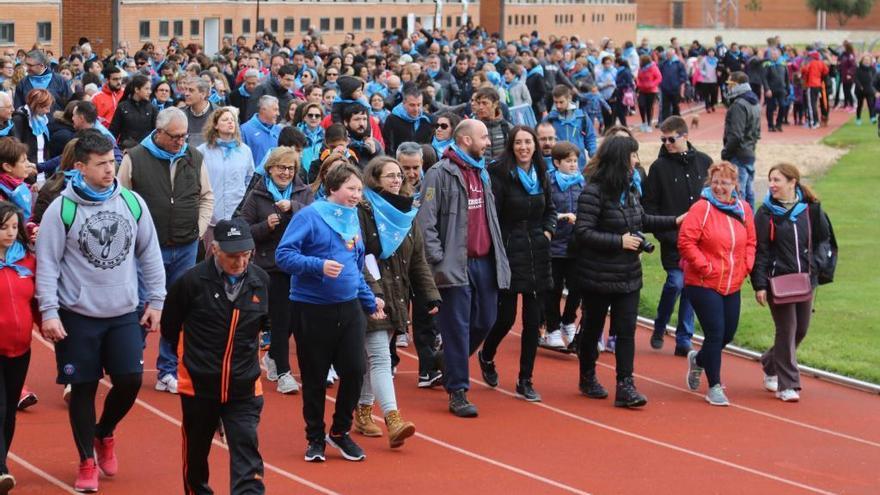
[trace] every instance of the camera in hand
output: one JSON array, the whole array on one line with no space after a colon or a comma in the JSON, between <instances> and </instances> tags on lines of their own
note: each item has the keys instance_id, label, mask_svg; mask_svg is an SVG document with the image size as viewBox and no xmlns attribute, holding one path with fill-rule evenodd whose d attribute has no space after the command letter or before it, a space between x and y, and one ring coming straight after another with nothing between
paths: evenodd
<instances>
[{"instance_id":1,"label":"camera in hand","mask_svg":"<svg viewBox=\"0 0 880 495\"><path fill-rule=\"evenodd\" d=\"M648 240L642 231L637 231L632 234L641 240L639 245L638 250L649 254L653 253L655 249L655 245Z\"/></svg>"}]
</instances>

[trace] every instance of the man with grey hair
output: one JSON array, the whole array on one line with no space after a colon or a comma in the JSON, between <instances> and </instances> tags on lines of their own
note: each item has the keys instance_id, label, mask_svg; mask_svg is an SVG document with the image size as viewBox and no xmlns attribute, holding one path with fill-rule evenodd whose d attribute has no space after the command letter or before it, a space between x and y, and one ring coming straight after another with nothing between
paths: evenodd
<instances>
[{"instance_id":1,"label":"man with grey hair","mask_svg":"<svg viewBox=\"0 0 880 495\"><path fill-rule=\"evenodd\" d=\"M195 265L199 241L203 236L212 217L214 200L213 193L201 152L187 144L188 117L183 111L175 107L169 107L159 112L156 121L156 130L142 140L140 144L130 149L123 159L117 175L120 184L140 194L146 203L155 224L166 275L166 287L173 283L191 267ZM157 360L158 378L156 390L177 393L177 351L164 339L160 339L159 354Z\"/></svg>"},{"instance_id":2,"label":"man with grey hair","mask_svg":"<svg viewBox=\"0 0 880 495\"><path fill-rule=\"evenodd\" d=\"M194 148L204 143L203 129L211 114L217 107L208 99L211 89L211 84L207 81L199 77L190 77L178 86L184 97L184 100L187 106L183 110L186 116L188 122L189 138L189 144Z\"/></svg>"},{"instance_id":3,"label":"man with grey hair","mask_svg":"<svg viewBox=\"0 0 880 495\"><path fill-rule=\"evenodd\" d=\"M230 105L239 109L239 121L242 125L250 119L252 115L249 111L249 102L255 89L259 82L260 74L257 69L250 68L245 71L242 82L238 87L230 93L228 97Z\"/></svg>"},{"instance_id":4,"label":"man with grey hair","mask_svg":"<svg viewBox=\"0 0 880 495\"><path fill-rule=\"evenodd\" d=\"M260 164L267 153L277 146L282 126L276 123L279 112L279 99L270 95L264 95L259 97L256 113L240 127L242 140L251 150L255 164Z\"/></svg>"},{"instance_id":5,"label":"man with grey hair","mask_svg":"<svg viewBox=\"0 0 880 495\"><path fill-rule=\"evenodd\" d=\"M28 75L17 84L14 95L14 103L16 108L24 106L27 94L33 89L46 89L51 93L54 99L53 110L63 110L71 94L70 88L60 75L52 72L50 68L50 61L43 51L35 49L27 53L25 60Z\"/></svg>"},{"instance_id":6,"label":"man with grey hair","mask_svg":"<svg viewBox=\"0 0 880 495\"><path fill-rule=\"evenodd\" d=\"M12 118L14 110L13 100L6 92L0 91L0 137L13 137L17 135Z\"/></svg>"}]
</instances>

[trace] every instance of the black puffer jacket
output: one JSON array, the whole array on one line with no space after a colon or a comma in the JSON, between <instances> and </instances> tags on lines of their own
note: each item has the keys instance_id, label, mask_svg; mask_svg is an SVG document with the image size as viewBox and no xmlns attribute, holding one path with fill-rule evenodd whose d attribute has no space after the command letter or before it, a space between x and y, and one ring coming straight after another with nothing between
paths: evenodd
<instances>
[{"instance_id":1,"label":"black puffer jacket","mask_svg":"<svg viewBox=\"0 0 880 495\"><path fill-rule=\"evenodd\" d=\"M622 246L622 235L628 232L672 230L676 228L675 217L658 216L646 214L641 206L638 193L631 189L625 200L625 205L620 205L620 196L610 197L602 193L598 184L594 182L587 185L579 198L573 249L577 258L577 284L583 290L604 293L629 293L642 288L642 269L638 251L624 250Z\"/></svg>"},{"instance_id":2,"label":"black puffer jacket","mask_svg":"<svg viewBox=\"0 0 880 495\"><path fill-rule=\"evenodd\" d=\"M707 155L698 151L688 142L688 151L684 153L669 153L665 146L661 146L658 158L651 166L643 188L642 204L646 213L656 215L670 215L677 216L687 212L696 201L700 199L700 194L705 184L709 167L713 160ZM677 230L657 232L653 235L660 241L662 265L666 270L679 268L679 255L677 247Z\"/></svg>"},{"instance_id":3,"label":"black puffer jacket","mask_svg":"<svg viewBox=\"0 0 880 495\"><path fill-rule=\"evenodd\" d=\"M132 97L121 101L118 105L109 128L110 132L116 137L120 147L124 149L132 148L138 144L155 129L155 124L158 111L149 100L135 101Z\"/></svg>"},{"instance_id":4,"label":"black puffer jacket","mask_svg":"<svg viewBox=\"0 0 880 495\"><path fill-rule=\"evenodd\" d=\"M524 189L519 179L510 172L507 165L502 162L491 166L490 173L493 193L504 245L511 273L510 291L518 293L534 293L549 290L552 285L550 246L551 242L544 233L554 234L557 221L555 208L546 174L542 181L543 194L529 195Z\"/></svg>"},{"instance_id":5,"label":"black puffer jacket","mask_svg":"<svg viewBox=\"0 0 880 495\"><path fill-rule=\"evenodd\" d=\"M795 223L787 216L783 218L774 216L766 205L762 205L758 210L755 217L757 244L754 267L751 273L751 283L755 290L769 290L769 277L810 271L813 288L817 286L818 282L814 257L808 247L812 243L813 250L830 236L830 230L820 205L817 201L809 204L808 210L799 214ZM798 270L798 257L800 257L800 270ZM809 238L812 232L811 243Z\"/></svg>"}]
</instances>

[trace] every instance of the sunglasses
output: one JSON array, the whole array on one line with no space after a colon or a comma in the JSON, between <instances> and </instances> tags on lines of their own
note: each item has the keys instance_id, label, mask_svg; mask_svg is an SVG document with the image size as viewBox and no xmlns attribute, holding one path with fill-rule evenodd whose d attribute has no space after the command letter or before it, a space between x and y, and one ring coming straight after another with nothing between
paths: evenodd
<instances>
[{"instance_id":1,"label":"sunglasses","mask_svg":"<svg viewBox=\"0 0 880 495\"><path fill-rule=\"evenodd\" d=\"M681 138L685 136L683 135L677 135L679 136L664 137L660 136L661 143L666 144L674 144L676 140Z\"/></svg>"},{"instance_id":2,"label":"sunglasses","mask_svg":"<svg viewBox=\"0 0 880 495\"><path fill-rule=\"evenodd\" d=\"M446 130L450 128L450 124L448 123L439 123L438 122L437 127L442 130Z\"/></svg>"},{"instance_id":3,"label":"sunglasses","mask_svg":"<svg viewBox=\"0 0 880 495\"><path fill-rule=\"evenodd\" d=\"M338 73L336 72L327 72L327 77L333 77L338 76Z\"/></svg>"},{"instance_id":4,"label":"sunglasses","mask_svg":"<svg viewBox=\"0 0 880 495\"><path fill-rule=\"evenodd\" d=\"M316 113L309 113L305 116L308 118L312 118L319 119L322 117L322 114Z\"/></svg>"}]
</instances>

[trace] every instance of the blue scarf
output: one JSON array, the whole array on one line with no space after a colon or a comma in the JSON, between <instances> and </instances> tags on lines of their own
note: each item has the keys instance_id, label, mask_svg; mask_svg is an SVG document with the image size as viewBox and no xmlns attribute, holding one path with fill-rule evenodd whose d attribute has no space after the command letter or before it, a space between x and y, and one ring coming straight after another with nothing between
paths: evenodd
<instances>
[{"instance_id":1,"label":"blue scarf","mask_svg":"<svg viewBox=\"0 0 880 495\"><path fill-rule=\"evenodd\" d=\"M710 187L706 186L701 193L701 197L705 199L721 211L731 214L742 221L745 216L744 208L740 202L736 190L732 192L733 203L723 203L716 199L713 194Z\"/></svg>"},{"instance_id":2,"label":"blue scarf","mask_svg":"<svg viewBox=\"0 0 880 495\"><path fill-rule=\"evenodd\" d=\"M107 137L112 141L115 146L116 142L116 138L100 121L96 121L93 128L97 130Z\"/></svg>"},{"instance_id":3,"label":"blue scarf","mask_svg":"<svg viewBox=\"0 0 880 495\"><path fill-rule=\"evenodd\" d=\"M241 84L238 89L238 92L241 96L245 98L249 98L251 96L249 92L246 89L244 84Z\"/></svg>"},{"instance_id":4,"label":"blue scarf","mask_svg":"<svg viewBox=\"0 0 880 495\"><path fill-rule=\"evenodd\" d=\"M14 126L12 120L10 119L7 124L3 129L0 129L0 137L5 137L9 135L9 134L12 130Z\"/></svg>"},{"instance_id":5,"label":"blue scarf","mask_svg":"<svg viewBox=\"0 0 880 495\"><path fill-rule=\"evenodd\" d=\"M365 188L364 195L372 207L382 250L379 259L389 259L399 247L410 230L418 210L414 207L407 212L400 211L379 194L369 188Z\"/></svg>"},{"instance_id":6,"label":"blue scarf","mask_svg":"<svg viewBox=\"0 0 880 495\"><path fill-rule=\"evenodd\" d=\"M16 271L20 277L28 277L34 274L27 268L21 265L15 263L25 258L26 254L26 250L24 246L20 241L17 240L7 249L5 261L0 259L0 269L8 267Z\"/></svg>"},{"instance_id":7,"label":"blue scarf","mask_svg":"<svg viewBox=\"0 0 880 495\"><path fill-rule=\"evenodd\" d=\"M414 132L417 132L422 120L426 121L428 124L431 121L429 116L422 112L416 117L412 117L408 114L404 108L402 102L393 108L392 113L394 115L408 123L413 125Z\"/></svg>"},{"instance_id":8,"label":"blue scarf","mask_svg":"<svg viewBox=\"0 0 880 495\"><path fill-rule=\"evenodd\" d=\"M462 150L454 143L448 147L463 161L468 165L478 170L482 180L485 184L489 184L490 180L489 175L486 169L485 158L482 158L478 161Z\"/></svg>"},{"instance_id":9,"label":"blue scarf","mask_svg":"<svg viewBox=\"0 0 880 495\"><path fill-rule=\"evenodd\" d=\"M240 143L234 139L228 141L217 138L215 142L217 147L221 148L223 152L223 158L228 159L232 152L236 150L240 147Z\"/></svg>"},{"instance_id":10,"label":"blue scarf","mask_svg":"<svg viewBox=\"0 0 880 495\"><path fill-rule=\"evenodd\" d=\"M259 118L258 114L254 114L248 122L254 122L268 134L274 139L277 140L281 130L281 126L274 124L266 124L262 122Z\"/></svg>"},{"instance_id":11,"label":"blue scarf","mask_svg":"<svg viewBox=\"0 0 880 495\"><path fill-rule=\"evenodd\" d=\"M73 170L70 178L72 185L83 198L89 201L98 202L103 202L109 199L113 194L116 188L117 183L114 179L114 184L102 191L97 191L90 186L85 180L82 174L79 170ZM65 173L66 177L69 174Z\"/></svg>"},{"instance_id":12,"label":"blue scarf","mask_svg":"<svg viewBox=\"0 0 880 495\"><path fill-rule=\"evenodd\" d=\"M439 73L440 71L439 69L435 70L430 69L426 69L426 71L429 76L432 80L436 79L436 77Z\"/></svg>"},{"instance_id":13,"label":"blue scarf","mask_svg":"<svg viewBox=\"0 0 880 495\"><path fill-rule=\"evenodd\" d=\"M308 145L312 146L323 141L324 129L320 125L313 130L307 125L303 122L299 123L296 127L301 130L308 140Z\"/></svg>"},{"instance_id":14,"label":"blue scarf","mask_svg":"<svg viewBox=\"0 0 880 495\"><path fill-rule=\"evenodd\" d=\"M575 72L569 77L573 80L576 80L587 77L590 75L589 69L585 67Z\"/></svg>"},{"instance_id":15,"label":"blue scarf","mask_svg":"<svg viewBox=\"0 0 880 495\"><path fill-rule=\"evenodd\" d=\"M525 172L521 167L517 166L516 169L517 175L523 187L529 195L537 195L542 193L540 181L538 181L537 174L534 165L530 167L529 172Z\"/></svg>"},{"instance_id":16,"label":"blue scarf","mask_svg":"<svg viewBox=\"0 0 880 495\"><path fill-rule=\"evenodd\" d=\"M788 217L792 222L796 222L799 214L806 210L808 206L807 203L803 201L803 194L801 189L798 185L795 189L796 195L798 202L790 210L786 210L782 205L774 201L769 191L768 192L764 200L763 204L767 206L773 215L779 217Z\"/></svg>"},{"instance_id":17,"label":"blue scarf","mask_svg":"<svg viewBox=\"0 0 880 495\"><path fill-rule=\"evenodd\" d=\"M158 101L156 98L152 98L151 102L158 110L162 110L170 106L172 102L172 100L170 99L163 103Z\"/></svg>"},{"instance_id":18,"label":"blue scarf","mask_svg":"<svg viewBox=\"0 0 880 495\"><path fill-rule=\"evenodd\" d=\"M585 179L580 173L576 172L572 174L567 174L557 169L553 173L557 184L562 192L566 191L573 185L577 184L584 185L585 183Z\"/></svg>"},{"instance_id":19,"label":"blue scarf","mask_svg":"<svg viewBox=\"0 0 880 495\"><path fill-rule=\"evenodd\" d=\"M544 156L546 167L548 173L552 173L557 170L553 162L552 156Z\"/></svg>"},{"instance_id":20,"label":"blue scarf","mask_svg":"<svg viewBox=\"0 0 880 495\"><path fill-rule=\"evenodd\" d=\"M543 67L539 63L538 65L527 71L527 77L531 76L536 74L541 76L542 78L544 75L544 71Z\"/></svg>"},{"instance_id":21,"label":"blue scarf","mask_svg":"<svg viewBox=\"0 0 880 495\"><path fill-rule=\"evenodd\" d=\"M208 98L209 102L219 105L222 101L223 99L220 95L216 90L217 89L212 88Z\"/></svg>"},{"instance_id":22,"label":"blue scarf","mask_svg":"<svg viewBox=\"0 0 880 495\"><path fill-rule=\"evenodd\" d=\"M621 206L624 206L627 193L634 189L638 192L640 197L642 193L641 180L641 176L637 170L633 170L630 184L622 193L620 198L620 202Z\"/></svg>"},{"instance_id":23,"label":"blue scarf","mask_svg":"<svg viewBox=\"0 0 880 495\"><path fill-rule=\"evenodd\" d=\"M48 123L48 115L36 116L31 112L29 119L29 123L31 128L32 134L36 137L41 135L45 135L48 141L49 136Z\"/></svg>"},{"instance_id":24,"label":"blue scarf","mask_svg":"<svg viewBox=\"0 0 880 495\"><path fill-rule=\"evenodd\" d=\"M379 110L373 109L370 110L370 113L379 120L380 124L384 124L390 112L384 108Z\"/></svg>"},{"instance_id":25,"label":"blue scarf","mask_svg":"<svg viewBox=\"0 0 880 495\"><path fill-rule=\"evenodd\" d=\"M442 157L445 152L454 141L451 137L445 140L438 140L436 134L432 139L432 145L436 152L438 157Z\"/></svg>"},{"instance_id":26,"label":"blue scarf","mask_svg":"<svg viewBox=\"0 0 880 495\"><path fill-rule=\"evenodd\" d=\"M341 236L342 240L352 249L360 236L360 227L356 207L350 207L334 203L325 199L314 201L311 205L331 229Z\"/></svg>"},{"instance_id":27,"label":"blue scarf","mask_svg":"<svg viewBox=\"0 0 880 495\"><path fill-rule=\"evenodd\" d=\"M33 89L46 89L49 85L51 81L53 73L47 69L42 75L35 76L30 74L27 79L31 82Z\"/></svg>"},{"instance_id":28,"label":"blue scarf","mask_svg":"<svg viewBox=\"0 0 880 495\"><path fill-rule=\"evenodd\" d=\"M292 194L293 188L293 181L290 182L284 190L279 190L278 187L270 177L266 176L264 179L264 183L267 190L273 198L274 201L277 202L283 200L290 200Z\"/></svg>"},{"instance_id":29,"label":"blue scarf","mask_svg":"<svg viewBox=\"0 0 880 495\"><path fill-rule=\"evenodd\" d=\"M188 143L184 144L180 151L175 154L160 148L154 143L154 137L157 131L155 129L139 143L146 148L154 157L160 160L169 160L169 165L178 159L184 156L188 150Z\"/></svg>"},{"instance_id":30,"label":"blue scarf","mask_svg":"<svg viewBox=\"0 0 880 495\"><path fill-rule=\"evenodd\" d=\"M344 99L336 96L333 101L334 105L338 103L347 104L357 104L363 106L369 110L369 105L362 100Z\"/></svg>"},{"instance_id":31,"label":"blue scarf","mask_svg":"<svg viewBox=\"0 0 880 495\"><path fill-rule=\"evenodd\" d=\"M10 189L5 185L0 182L0 191L6 196L7 200L15 205L22 210L25 220L29 219L31 215L32 195L30 188L27 183L21 183L14 189Z\"/></svg>"}]
</instances>

